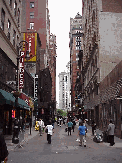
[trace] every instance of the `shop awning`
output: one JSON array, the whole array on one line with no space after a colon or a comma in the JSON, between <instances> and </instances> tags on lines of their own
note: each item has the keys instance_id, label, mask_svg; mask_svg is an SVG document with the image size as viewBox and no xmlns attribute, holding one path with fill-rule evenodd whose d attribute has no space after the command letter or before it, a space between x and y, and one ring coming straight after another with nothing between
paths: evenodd
<instances>
[{"instance_id":1,"label":"shop awning","mask_svg":"<svg viewBox=\"0 0 123 163\"><path fill-rule=\"evenodd\" d=\"M14 105L15 107L15 96L14 98L13 94L10 93L5 91L5 90L0 89L0 105L9 104L10 105ZM29 110L30 109L28 105L27 105L25 101L19 98L18 99L18 107Z\"/></svg>"},{"instance_id":2,"label":"shop awning","mask_svg":"<svg viewBox=\"0 0 123 163\"><path fill-rule=\"evenodd\" d=\"M0 89L0 105L6 104L13 105L15 103L15 99L11 93L7 92L4 90Z\"/></svg>"},{"instance_id":3,"label":"shop awning","mask_svg":"<svg viewBox=\"0 0 123 163\"><path fill-rule=\"evenodd\" d=\"M30 108L26 103L25 101L19 98L18 99L18 103L20 108L23 108L29 110Z\"/></svg>"}]
</instances>

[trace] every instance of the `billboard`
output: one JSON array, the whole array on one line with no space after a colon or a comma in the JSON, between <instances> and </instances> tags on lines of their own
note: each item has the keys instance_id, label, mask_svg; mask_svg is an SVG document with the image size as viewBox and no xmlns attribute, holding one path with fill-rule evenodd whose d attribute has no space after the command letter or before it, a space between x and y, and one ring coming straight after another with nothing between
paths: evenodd
<instances>
[{"instance_id":1,"label":"billboard","mask_svg":"<svg viewBox=\"0 0 123 163\"><path fill-rule=\"evenodd\" d=\"M26 40L28 43L28 47L30 59L28 60L25 59L24 61L27 62L36 62L36 54L37 40L37 33L29 32L25 33L23 35L23 40ZM24 43L23 45L23 51L26 51L27 49L26 45Z\"/></svg>"}]
</instances>

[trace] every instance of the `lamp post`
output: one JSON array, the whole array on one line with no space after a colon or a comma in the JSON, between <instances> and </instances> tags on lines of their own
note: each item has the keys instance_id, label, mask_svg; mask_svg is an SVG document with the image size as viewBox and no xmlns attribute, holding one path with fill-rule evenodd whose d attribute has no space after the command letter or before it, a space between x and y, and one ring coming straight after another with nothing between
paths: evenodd
<instances>
[{"instance_id":1,"label":"lamp post","mask_svg":"<svg viewBox=\"0 0 123 163\"><path fill-rule=\"evenodd\" d=\"M18 101L18 97L20 96L19 87L19 72L18 74L19 68L19 63L21 56L21 51L20 51L23 46L22 42L23 44L24 42L27 46L28 44L28 42L24 40L23 40L19 43L18 48L18 55L16 59L17 59L17 70L16 83L16 92L13 93L13 94L15 97L15 107L17 107ZM29 54L28 45L27 47L26 54L25 58L28 59L30 58Z\"/></svg>"}]
</instances>

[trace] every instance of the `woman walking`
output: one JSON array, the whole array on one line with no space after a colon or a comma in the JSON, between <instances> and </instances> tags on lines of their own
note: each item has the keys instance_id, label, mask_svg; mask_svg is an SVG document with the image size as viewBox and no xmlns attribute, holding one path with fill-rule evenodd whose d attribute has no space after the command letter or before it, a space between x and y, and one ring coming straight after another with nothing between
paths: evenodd
<instances>
[{"instance_id":1,"label":"woman walking","mask_svg":"<svg viewBox=\"0 0 123 163\"><path fill-rule=\"evenodd\" d=\"M47 127L46 125L46 129L48 129L47 138L48 144L51 144L51 140L52 132L53 128L52 123L53 122L49 121Z\"/></svg>"}]
</instances>

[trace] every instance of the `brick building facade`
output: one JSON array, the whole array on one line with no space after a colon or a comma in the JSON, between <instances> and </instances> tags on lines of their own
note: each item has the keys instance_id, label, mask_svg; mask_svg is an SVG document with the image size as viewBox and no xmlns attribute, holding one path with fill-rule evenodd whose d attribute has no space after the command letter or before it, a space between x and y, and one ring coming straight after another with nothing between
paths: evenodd
<instances>
[{"instance_id":1,"label":"brick building facade","mask_svg":"<svg viewBox=\"0 0 123 163\"><path fill-rule=\"evenodd\" d=\"M75 97L78 96L74 93L76 93L75 87L76 83L76 77L80 75L80 71L82 70L79 70L78 63L79 58L78 55L79 51L83 49L83 38L82 21L82 17L78 12L74 19L72 18L70 18L70 34L69 32L70 42L69 46L70 48L70 73L71 89L71 107L73 111L75 108Z\"/></svg>"},{"instance_id":2,"label":"brick building facade","mask_svg":"<svg viewBox=\"0 0 123 163\"><path fill-rule=\"evenodd\" d=\"M83 24L82 22L84 35L83 48L83 55L82 59L83 69L83 77L84 75L83 86L84 90L82 91L83 95L84 108L88 113L88 117L90 121L95 120L98 127L102 127L101 126L100 122L105 124L102 128L108 124L109 118L112 118L109 114L110 110L118 102L113 103L117 97L120 91L121 81L121 77L115 76L113 72L120 63L122 59L122 45L121 32L122 34L121 22L122 12L120 4L123 2L119 1L108 1L102 0L96 1L86 1L82 0L83 8L82 10L83 14ZM104 90L107 80L109 80L107 86L108 92L110 89L110 96L102 94L102 89ZM118 132L120 132L119 127L115 118L113 118L117 128ZM118 89L115 97L113 92L115 85ZM115 108L118 113L121 106L118 104ZM107 105L107 112L105 112L104 105ZM109 116L106 121L103 116ZM120 83L118 87L116 83ZM112 87L109 86L114 84L114 86ZM101 114L103 118L101 121ZM115 81L112 81L114 77ZM118 115L114 114L114 117ZM118 135L121 136L121 133ZM106 90L103 92L107 92ZM113 96L111 100L111 96ZM106 26L103 25L106 24Z\"/></svg>"}]
</instances>

